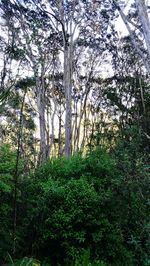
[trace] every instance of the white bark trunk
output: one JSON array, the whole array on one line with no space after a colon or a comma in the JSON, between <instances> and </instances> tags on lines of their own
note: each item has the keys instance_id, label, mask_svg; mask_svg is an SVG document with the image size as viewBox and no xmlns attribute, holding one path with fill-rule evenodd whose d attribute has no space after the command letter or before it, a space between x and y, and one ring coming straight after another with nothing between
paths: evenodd
<instances>
[{"instance_id":1,"label":"white bark trunk","mask_svg":"<svg viewBox=\"0 0 150 266\"><path fill-rule=\"evenodd\" d=\"M136 5L137 7L139 19L140 22L142 27L142 31L146 46L147 50L148 58L146 58L141 48L138 44L133 31L131 28L130 22L128 21L127 17L117 3L117 1L115 0L113 0L113 2L116 7L117 8L124 23L125 24L131 38L132 44L135 49L137 53L141 58L146 69L150 76L150 22L147 11L146 7L145 0L135 0ZM138 36L137 37L138 39Z\"/></svg>"},{"instance_id":2,"label":"white bark trunk","mask_svg":"<svg viewBox=\"0 0 150 266\"><path fill-rule=\"evenodd\" d=\"M65 49L64 56L64 84L66 103L66 108L65 125L65 154L66 156L70 156L72 153L72 109L71 104L72 98L71 100L72 94L71 81L70 60L70 55L68 47Z\"/></svg>"},{"instance_id":3,"label":"white bark trunk","mask_svg":"<svg viewBox=\"0 0 150 266\"><path fill-rule=\"evenodd\" d=\"M143 32L144 37L147 48L147 51L150 59L150 23L148 15L146 6L145 1L146 0L136 0L136 2L139 18L140 21L142 26Z\"/></svg>"},{"instance_id":4,"label":"white bark trunk","mask_svg":"<svg viewBox=\"0 0 150 266\"><path fill-rule=\"evenodd\" d=\"M38 79L36 82L37 100L37 104L39 116L40 135L40 150L39 161L40 163L45 161L47 158L47 153L46 136L46 129L45 112L45 106L44 95L44 91L42 87L40 85Z\"/></svg>"}]
</instances>

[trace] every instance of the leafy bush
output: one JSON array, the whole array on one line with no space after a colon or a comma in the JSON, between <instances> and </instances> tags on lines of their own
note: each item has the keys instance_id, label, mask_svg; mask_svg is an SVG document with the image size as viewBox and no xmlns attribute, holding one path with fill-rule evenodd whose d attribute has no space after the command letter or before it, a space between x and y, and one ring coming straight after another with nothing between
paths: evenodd
<instances>
[{"instance_id":1,"label":"leafy bush","mask_svg":"<svg viewBox=\"0 0 150 266\"><path fill-rule=\"evenodd\" d=\"M24 221L26 227L29 232L26 242L31 243L33 255L43 259L49 256L52 266L63 262L63 265L71 265L71 262L75 263L76 259L81 257L84 250L91 249L90 261L99 260L107 261L111 265L139 265L135 263L135 248L131 240L132 235L140 237L144 240L145 229L142 235L141 232L144 225L143 221L147 207L141 197L139 190L138 184L130 182L126 182L124 178L116 168L115 161L111 159L107 152L97 149L83 159L80 155L69 159L61 158L51 161L36 171L35 175L31 179L27 187L28 199L32 194L32 199L28 201L28 212L27 217ZM141 255L139 251L136 250L138 254L138 261Z\"/></svg>"},{"instance_id":2,"label":"leafy bush","mask_svg":"<svg viewBox=\"0 0 150 266\"><path fill-rule=\"evenodd\" d=\"M83 157L79 154L70 158L60 158L51 160L36 170L35 173L27 177L20 176L18 185L17 220L17 257L20 258L26 256L31 257L35 257L43 262L43 266L58 265L67 265L71 266L78 265L86 265L129 266L148 265L149 257L149 235L150 231L149 222L149 208L150 180L144 164L137 157L137 172L134 168L134 179L130 167L126 172L120 168L117 157L110 156L106 151L99 148ZM7 205L9 212L2 216L1 225L6 224L7 228L6 230L10 230L10 216L12 208L7 197L11 195L11 190L6 192L2 185L3 191L2 203ZM9 245L3 246L3 254L7 251L11 251L10 234L4 231L8 238ZM6 185L11 187L11 182L8 177ZM122 161L123 165L130 162ZM3 162L7 162L7 155ZM8 171L11 173L11 166ZM7 208L3 207L6 213ZM9 162L13 164L13 160Z\"/></svg>"},{"instance_id":3,"label":"leafy bush","mask_svg":"<svg viewBox=\"0 0 150 266\"><path fill-rule=\"evenodd\" d=\"M0 263L2 258L6 251L11 249L12 243L11 232L12 234L12 225L13 221L12 218L12 210L13 206L12 205L13 199L12 195L13 185L13 174L15 169L16 159L16 154L9 149L11 148L7 145L2 145L4 146L0 146Z\"/></svg>"}]
</instances>

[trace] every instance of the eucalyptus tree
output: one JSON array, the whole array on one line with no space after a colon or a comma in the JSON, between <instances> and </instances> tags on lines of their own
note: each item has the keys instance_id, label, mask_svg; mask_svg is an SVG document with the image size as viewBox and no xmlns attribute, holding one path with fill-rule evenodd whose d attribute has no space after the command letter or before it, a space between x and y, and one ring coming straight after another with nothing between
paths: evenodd
<instances>
[{"instance_id":1,"label":"eucalyptus tree","mask_svg":"<svg viewBox=\"0 0 150 266\"><path fill-rule=\"evenodd\" d=\"M7 3L6 1L4 7L2 3L0 3L0 28L1 32L0 43L0 101L2 102L8 96L9 92L10 91L11 91L20 75L21 65L24 55L23 56L23 51L16 46L15 43L16 30L18 30L13 27L13 20L10 8L9 12L3 16L4 14L4 10L6 10ZM5 9L3 10L2 11L2 6Z\"/></svg>"},{"instance_id":2,"label":"eucalyptus tree","mask_svg":"<svg viewBox=\"0 0 150 266\"><path fill-rule=\"evenodd\" d=\"M56 30L60 35L62 39L63 64L63 82L65 97L65 143L64 153L68 156L72 153L73 130L72 129L72 114L73 110L72 109L73 98L74 77L77 70L75 62L76 58L75 57L76 50L78 46L83 46L83 52L82 54L84 58L88 52L86 51L88 46L90 47L91 51L98 50L98 44L102 46L99 52L100 56L106 48L104 44L108 31L111 31L111 27L110 20L113 16L113 12L110 5L109 6L109 1L105 0L100 6L91 1L45 1L40 3L37 1L30 1L35 4L40 13L41 11L48 16L50 21L52 22Z\"/></svg>"},{"instance_id":3,"label":"eucalyptus tree","mask_svg":"<svg viewBox=\"0 0 150 266\"><path fill-rule=\"evenodd\" d=\"M15 33L15 46L19 48L24 54L24 62L32 73L35 79L35 99L39 113L40 129L40 160L43 161L47 159L49 155L50 147L54 141L54 132L51 134L51 140L49 137L49 126L46 122L46 112L52 106L49 100L53 98L54 106L54 113L51 117L51 129L54 131L54 119L56 110L59 105L52 88L56 86L54 83L56 72L53 67L54 58L60 58L60 70L63 75L63 93L65 97L65 143L64 152L67 156L72 154L72 145L74 141L74 151L80 148L79 142L84 143L86 141L79 141L81 129L81 125L87 117L86 109L89 103L88 97L93 89L91 80L89 81L99 69L104 62L98 63L103 54L108 50L109 42L113 35L109 34L114 31L112 21L114 14L108 0L106 0L102 3L89 1L39 1L35 0L21 1L16 0L12 1L2 1L2 8L5 15L10 13L12 18L12 29ZM80 78L80 74L87 77L84 80ZM86 130L86 124L84 124L84 135ZM59 116L59 122L60 122L63 116ZM63 133L59 130L59 137ZM51 80L47 77L54 76ZM72 113L76 113L76 115L72 117ZM75 105L76 111L72 110ZM51 93L47 92L50 88ZM61 128L61 122L58 127ZM78 87L83 88L78 90Z\"/></svg>"},{"instance_id":4,"label":"eucalyptus tree","mask_svg":"<svg viewBox=\"0 0 150 266\"><path fill-rule=\"evenodd\" d=\"M138 132L140 139L139 145L143 143L142 149L147 150L149 145L149 141L148 137L150 133L149 124L149 83L149 77L146 73L146 76L143 67L142 59L138 56L136 52L133 48L129 36L123 38L115 43L115 48L111 50L112 54L112 62L114 75L102 81L101 82L104 108L107 112L111 114L112 123L115 127L116 137L119 137L123 140L128 139L128 144L135 140L135 131ZM99 95L98 90L95 94Z\"/></svg>"},{"instance_id":5,"label":"eucalyptus tree","mask_svg":"<svg viewBox=\"0 0 150 266\"><path fill-rule=\"evenodd\" d=\"M48 157L49 153L49 142L47 134L47 127L48 121L46 124L46 109L49 102L46 98L48 86L49 84L46 83L46 78L53 70L53 64L57 57L57 51L59 43L59 37L55 32L46 14L42 13L38 14L38 12L35 5L29 1L25 2L15 1L11 2L9 1L5 1L2 6L5 18L11 9L11 18L13 22L12 29L15 33L15 37L14 42L16 47L20 47L24 53L24 65L26 64L28 67L28 71L29 75L34 77L35 81L35 89L33 88L33 95L35 95L35 100L39 116L40 146L39 162L45 161ZM50 103L49 106L50 109Z\"/></svg>"},{"instance_id":6,"label":"eucalyptus tree","mask_svg":"<svg viewBox=\"0 0 150 266\"><path fill-rule=\"evenodd\" d=\"M126 5L127 4L123 1L119 1L113 0L114 7L117 9L122 19L125 24L131 39L134 48L139 56L140 56L147 71L150 75L150 25L149 8L148 1L144 0L134 0L128 9L129 9L128 13L126 15L123 11L123 9L120 5L120 2L123 2L125 7Z\"/></svg>"},{"instance_id":7,"label":"eucalyptus tree","mask_svg":"<svg viewBox=\"0 0 150 266\"><path fill-rule=\"evenodd\" d=\"M13 89L9 94L5 100L5 102L1 104L0 113L1 118L0 119L0 127L1 143L9 143L13 148L17 148L18 139L20 136L20 147L21 157L26 163L26 170L30 168L35 166L36 150L36 140L34 134L36 126L35 123L36 113L30 104L28 100L28 95L27 91L31 85L31 80L27 79L22 79L17 82ZM21 121L21 125L19 125L20 121L20 115L22 116ZM21 109L23 103L22 115L21 113ZM21 131L21 133L18 132Z\"/></svg>"},{"instance_id":8,"label":"eucalyptus tree","mask_svg":"<svg viewBox=\"0 0 150 266\"><path fill-rule=\"evenodd\" d=\"M78 152L81 148L83 149L86 143L86 136L88 133L88 123L86 123L92 119L92 115L90 110L90 106L92 101L92 91L94 90L95 86L94 82L93 81L100 64L101 61L99 51L88 48L87 49L86 47L87 51L86 57L82 57L84 56L79 48L77 52L76 50L76 55L78 59L76 62L76 66L77 68L76 73L74 78L73 95L74 104L73 109L74 118L73 121L73 148L74 152Z\"/></svg>"}]
</instances>

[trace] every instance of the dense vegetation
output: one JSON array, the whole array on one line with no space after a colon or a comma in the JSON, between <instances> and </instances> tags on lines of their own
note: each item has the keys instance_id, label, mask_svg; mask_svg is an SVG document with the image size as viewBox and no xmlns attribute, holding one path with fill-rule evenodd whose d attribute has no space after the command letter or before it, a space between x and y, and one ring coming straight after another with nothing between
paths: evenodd
<instances>
[{"instance_id":1,"label":"dense vegetation","mask_svg":"<svg viewBox=\"0 0 150 266\"><path fill-rule=\"evenodd\" d=\"M69 159L63 157L56 159L52 159L36 170L33 174L27 175L23 172L24 165L21 161L19 168L20 173L17 185L17 222L15 235L16 239L15 255L17 258L26 256L31 257L35 257L47 265L145 265L149 265L149 257L150 239L149 241L150 227L149 223L150 215L149 205L150 183L147 161L137 149L136 145L132 155L133 148L128 145L122 154L122 145L126 144L122 142L112 151L108 152L100 147L96 149L84 156L80 154L76 155ZM12 220L14 179L13 175L15 167L15 155L8 146L4 145L0 150L1 199L0 210L1 214L0 223L1 244L2 248L0 252L1 263L7 259L7 252L12 255L13 241L13 235ZM84 264L84 260L89 262Z\"/></svg>"},{"instance_id":2,"label":"dense vegetation","mask_svg":"<svg viewBox=\"0 0 150 266\"><path fill-rule=\"evenodd\" d=\"M0 265L21 266L150 266L150 122L150 22L148 1L142 0L123 1L115 0L0 0L0 28L1 32L0 41ZM123 21L126 26L126 31L119 28Z\"/></svg>"}]
</instances>

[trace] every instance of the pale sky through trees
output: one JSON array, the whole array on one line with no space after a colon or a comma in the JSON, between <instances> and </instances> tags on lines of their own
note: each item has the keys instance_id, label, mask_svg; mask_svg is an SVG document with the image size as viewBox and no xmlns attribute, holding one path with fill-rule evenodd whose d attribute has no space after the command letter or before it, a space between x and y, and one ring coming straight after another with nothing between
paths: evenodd
<instances>
[{"instance_id":1,"label":"pale sky through trees","mask_svg":"<svg viewBox=\"0 0 150 266\"><path fill-rule=\"evenodd\" d=\"M63 6L56 5L53 1L54 9L50 5L52 2L44 6L38 0L34 6L28 2L22 0L21 3L29 9L29 14L22 14L16 0L10 0L9 4L13 2L15 4L9 6L13 9L15 7L20 17L15 17L15 8L14 15L11 19L19 25L15 41L13 38L14 31L10 28L10 35L6 36L11 38L9 40L15 43L15 49L21 49L25 56L23 60L15 62L15 57L10 58L11 65L7 65L12 80L14 79L18 70L17 79L32 78L38 82L38 86L33 88L33 95L28 94L27 97L33 97L36 113L39 114L38 105L42 103L42 98L37 100L38 95L41 93L43 100L43 112L44 129L46 136L57 135L59 128L64 127L66 109L66 94L58 101L59 92L65 93L64 78L66 75L70 83L68 87L70 91L70 105L73 110L69 112L73 115L73 119L74 127L84 127L85 135L87 129L84 125L84 120L98 119L93 117L92 110L95 106L93 95L95 93L94 97L103 90L98 82L114 77L117 66L126 59L122 57L122 51L124 43L124 36L129 35L125 25L120 16L117 7L114 11L109 1L100 4L96 4L93 9L92 1L86 1L74 2L76 6L73 19L68 15L73 13L73 8L69 0L67 5ZM130 6L134 1L117 1L126 16L130 10ZM132 102L133 98L131 99L122 93L121 103L125 103L130 108L132 105L126 102ZM73 29L76 25L75 35L71 39L71 24ZM102 105L99 107L102 113L107 109L107 105ZM39 121L38 115L34 119L38 125ZM64 35L62 24L66 26ZM22 20L24 20L26 29L23 27ZM51 124L52 119L56 126L55 127ZM65 128L61 133L64 137ZM9 80L9 74L4 81ZM119 67L116 71L123 71ZM92 83L91 80L99 80ZM81 24L80 15L83 20ZM66 35L68 39L62 38ZM78 136L83 135L78 133L76 129ZM56 91L52 91L54 86ZM26 97L26 102L30 102ZM120 113L115 116L120 117ZM63 64L66 59L66 65ZM4 61L2 56L1 62ZM50 133L52 128L53 134ZM48 47L44 43L48 43ZM44 71L42 74L42 66ZM47 132L47 124L49 132ZM37 126L38 130L41 126ZM82 14L79 14L82 9ZM118 17L115 16L118 12ZM117 36L114 26L117 31ZM67 51L67 56L64 55ZM61 14L61 7L63 11ZM61 112L61 118L59 118ZM68 69L66 72L67 65Z\"/></svg>"}]
</instances>

